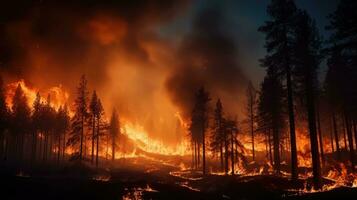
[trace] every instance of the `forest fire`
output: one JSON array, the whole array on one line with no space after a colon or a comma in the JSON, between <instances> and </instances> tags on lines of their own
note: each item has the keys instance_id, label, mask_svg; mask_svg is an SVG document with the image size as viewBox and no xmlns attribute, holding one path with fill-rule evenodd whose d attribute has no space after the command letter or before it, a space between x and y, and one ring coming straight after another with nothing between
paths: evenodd
<instances>
[{"instance_id":1,"label":"forest fire","mask_svg":"<svg viewBox=\"0 0 357 200\"><path fill-rule=\"evenodd\" d=\"M50 0L25 2L15 0L2 3L0 12L0 199L209 199L318 199L333 198L348 199L357 197L357 87L357 51L357 1L343 0L320 3L292 0L271 0L257 4L238 1L200 1L183 0L161 1L54 1Z\"/></svg>"}]
</instances>

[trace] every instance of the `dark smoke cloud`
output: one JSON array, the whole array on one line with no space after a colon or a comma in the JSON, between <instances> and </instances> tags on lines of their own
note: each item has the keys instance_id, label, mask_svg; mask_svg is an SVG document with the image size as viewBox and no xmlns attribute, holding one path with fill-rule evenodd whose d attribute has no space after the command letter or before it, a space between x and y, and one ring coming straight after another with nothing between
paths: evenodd
<instances>
[{"instance_id":1,"label":"dark smoke cloud","mask_svg":"<svg viewBox=\"0 0 357 200\"><path fill-rule=\"evenodd\" d=\"M171 95L171 99L181 108L186 117L190 114L193 104L194 94L199 87L204 86L211 94L212 99L215 102L218 97L222 99L224 104L230 108L231 114L237 114L242 109L237 107L239 103L244 97L240 96L246 82L246 78L242 72L238 60L238 49L232 36L229 32L227 26L227 20L223 17L222 12L219 8L210 8L202 11L196 16L192 27L192 31L185 37L179 51L178 56L181 62L178 65L172 72L166 83L167 88Z\"/></svg>"}]
</instances>

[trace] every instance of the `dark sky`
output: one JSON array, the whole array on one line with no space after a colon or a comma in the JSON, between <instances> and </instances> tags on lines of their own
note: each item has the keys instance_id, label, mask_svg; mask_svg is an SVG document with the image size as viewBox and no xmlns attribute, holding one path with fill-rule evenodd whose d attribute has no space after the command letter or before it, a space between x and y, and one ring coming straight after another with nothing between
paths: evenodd
<instances>
[{"instance_id":1,"label":"dark sky","mask_svg":"<svg viewBox=\"0 0 357 200\"><path fill-rule=\"evenodd\" d=\"M263 47L264 43L264 35L256 30L262 25L265 20L269 19L266 12L266 8L270 1L268 0L227 0L223 1L209 0L199 0L194 2L193 5L188 12L179 17L171 23L161 29L164 35L168 37L179 38L181 35L190 30L191 26L192 17L198 12L212 6L221 9L228 20L227 31L234 36L236 44L239 48L239 62L249 78L257 85L261 81L264 74L264 70L259 65L258 59L264 57L265 51ZM325 39L330 35L324 28L328 23L327 16L334 11L338 3L338 0L296 0L297 7L306 10L316 22L320 32ZM321 66L321 72L324 73L324 66Z\"/></svg>"}]
</instances>

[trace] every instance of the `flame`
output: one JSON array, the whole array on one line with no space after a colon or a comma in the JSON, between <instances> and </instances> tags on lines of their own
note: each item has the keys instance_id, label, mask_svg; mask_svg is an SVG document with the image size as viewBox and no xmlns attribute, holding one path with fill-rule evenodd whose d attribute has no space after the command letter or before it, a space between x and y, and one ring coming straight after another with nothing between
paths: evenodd
<instances>
[{"instance_id":1,"label":"flame","mask_svg":"<svg viewBox=\"0 0 357 200\"><path fill-rule=\"evenodd\" d=\"M136 145L143 150L150 153L154 153L166 155L181 155L181 156L189 154L189 153L188 149L190 145L189 145L188 141L185 140L180 143L174 147L168 146L166 145L161 141L150 138L148 134L145 130L143 126L129 122L128 122L124 124L124 126L125 130L128 137L135 142Z\"/></svg>"},{"instance_id":2,"label":"flame","mask_svg":"<svg viewBox=\"0 0 357 200\"><path fill-rule=\"evenodd\" d=\"M15 93L17 86L20 85L24 93L27 98L27 102L30 108L33 104L36 98L36 94L40 91L39 89L28 86L22 78L21 80L10 83L6 85L6 101L7 103L11 108L12 104L12 99ZM58 86L54 86L49 88L49 89L42 91L42 94L46 94L46 95L41 97L41 101L45 102L46 101L47 94L50 95L51 101L51 106L57 109L67 103L69 98L69 93L63 90L62 84Z\"/></svg>"}]
</instances>

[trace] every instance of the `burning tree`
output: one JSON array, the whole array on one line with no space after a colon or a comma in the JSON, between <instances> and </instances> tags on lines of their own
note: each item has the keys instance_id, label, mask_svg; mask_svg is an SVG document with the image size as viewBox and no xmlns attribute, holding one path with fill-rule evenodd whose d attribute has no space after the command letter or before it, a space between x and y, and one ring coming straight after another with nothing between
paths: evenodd
<instances>
[{"instance_id":1,"label":"burning tree","mask_svg":"<svg viewBox=\"0 0 357 200\"><path fill-rule=\"evenodd\" d=\"M117 145L117 139L119 138L120 132L120 127L119 118L116 109L113 109L112 115L111 118L109 127L110 133L112 144L112 161L114 161L115 157L115 153Z\"/></svg>"},{"instance_id":2,"label":"burning tree","mask_svg":"<svg viewBox=\"0 0 357 200\"><path fill-rule=\"evenodd\" d=\"M75 113L72 119L71 126L70 138L68 140L68 145L70 145L74 147L79 145L79 153L75 156L77 157L78 155L79 160L83 160L83 150L84 134L85 122L88 116L87 104L88 100L87 81L84 75L80 78L79 86L77 89L77 97L74 104L75 108Z\"/></svg>"}]
</instances>

